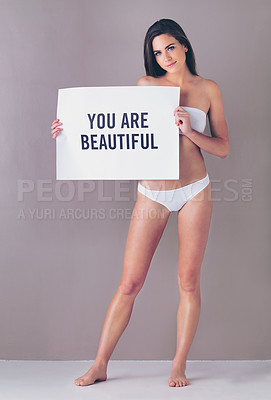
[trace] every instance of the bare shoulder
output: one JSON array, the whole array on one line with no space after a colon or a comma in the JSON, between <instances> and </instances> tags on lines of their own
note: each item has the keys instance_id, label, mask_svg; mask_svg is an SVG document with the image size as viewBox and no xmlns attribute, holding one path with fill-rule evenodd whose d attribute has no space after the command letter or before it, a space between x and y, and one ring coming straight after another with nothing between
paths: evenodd
<instances>
[{"instance_id":1,"label":"bare shoulder","mask_svg":"<svg viewBox=\"0 0 271 400\"><path fill-rule=\"evenodd\" d=\"M200 92L205 95L204 96L208 102L209 104L209 109L221 108L222 109L223 108L221 91L219 85L215 81L211 79L207 79L202 77L198 77L198 82L200 86L199 87L201 88Z\"/></svg>"},{"instance_id":2,"label":"bare shoulder","mask_svg":"<svg viewBox=\"0 0 271 400\"><path fill-rule=\"evenodd\" d=\"M155 85L155 80L157 79L151 76L144 76L140 78L137 83L137 86L151 86Z\"/></svg>"},{"instance_id":3,"label":"bare shoulder","mask_svg":"<svg viewBox=\"0 0 271 400\"><path fill-rule=\"evenodd\" d=\"M209 99L210 108L209 111L209 116L213 121L217 119L224 120L225 120L224 109L223 105L222 94L219 85L215 81L210 79L206 79L206 92Z\"/></svg>"},{"instance_id":4,"label":"bare shoulder","mask_svg":"<svg viewBox=\"0 0 271 400\"><path fill-rule=\"evenodd\" d=\"M220 95L220 90L219 86L214 80L208 79L204 79L204 83L206 90L207 94L208 93L210 100L215 96L215 97L219 95Z\"/></svg>"}]
</instances>

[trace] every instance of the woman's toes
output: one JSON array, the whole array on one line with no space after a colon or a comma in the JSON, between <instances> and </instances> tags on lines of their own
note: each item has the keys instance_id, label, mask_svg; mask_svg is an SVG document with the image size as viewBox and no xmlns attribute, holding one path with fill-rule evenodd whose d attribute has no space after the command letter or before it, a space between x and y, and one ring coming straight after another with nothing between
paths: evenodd
<instances>
[{"instance_id":1,"label":"woman's toes","mask_svg":"<svg viewBox=\"0 0 271 400\"><path fill-rule=\"evenodd\" d=\"M171 379L169 381L169 385L173 387L174 385L175 387L175 382Z\"/></svg>"}]
</instances>

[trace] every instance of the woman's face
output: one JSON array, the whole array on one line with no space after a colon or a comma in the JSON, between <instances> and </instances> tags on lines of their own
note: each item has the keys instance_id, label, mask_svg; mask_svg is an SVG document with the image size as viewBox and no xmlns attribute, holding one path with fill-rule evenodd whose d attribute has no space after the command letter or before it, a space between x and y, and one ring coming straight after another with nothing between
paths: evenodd
<instances>
[{"instance_id":1,"label":"woman's face","mask_svg":"<svg viewBox=\"0 0 271 400\"><path fill-rule=\"evenodd\" d=\"M156 60L160 67L169 72L175 72L185 63L186 59L186 55L187 47L184 45L180 44L180 42L172 36L168 34L162 34L155 37L152 42L153 52Z\"/></svg>"}]
</instances>

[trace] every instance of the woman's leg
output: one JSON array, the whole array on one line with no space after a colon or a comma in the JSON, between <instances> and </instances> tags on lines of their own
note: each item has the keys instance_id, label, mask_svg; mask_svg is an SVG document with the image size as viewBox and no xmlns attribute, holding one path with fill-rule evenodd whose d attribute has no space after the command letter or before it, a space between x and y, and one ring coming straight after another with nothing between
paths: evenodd
<instances>
[{"instance_id":1,"label":"woman's leg","mask_svg":"<svg viewBox=\"0 0 271 400\"><path fill-rule=\"evenodd\" d=\"M132 213L127 239L124 257L123 271L120 283L107 311L95 361L93 365L86 374L74 381L78 385L88 385L92 384L97 380L107 380L106 371L108 362L113 351L119 339L129 322L135 299L143 285L153 256L161 237L169 217L170 212L167 208L138 192L137 196L137 200Z\"/></svg>"},{"instance_id":2,"label":"woman's leg","mask_svg":"<svg viewBox=\"0 0 271 400\"><path fill-rule=\"evenodd\" d=\"M200 313L201 306L200 283L200 272L208 237L212 211L212 202L211 185L209 182L208 186L186 203L178 214L179 257L178 266L178 282L180 293L180 301L177 316L177 347L175 356L173 360L171 375L168 381L169 386L184 386L189 384L185 374L187 356L197 329Z\"/></svg>"}]
</instances>

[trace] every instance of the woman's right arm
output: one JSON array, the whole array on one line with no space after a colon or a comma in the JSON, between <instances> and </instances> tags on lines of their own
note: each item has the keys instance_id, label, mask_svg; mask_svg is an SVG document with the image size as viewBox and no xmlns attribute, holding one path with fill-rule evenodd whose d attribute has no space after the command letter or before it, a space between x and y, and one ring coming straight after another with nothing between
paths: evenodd
<instances>
[{"instance_id":1,"label":"woman's right arm","mask_svg":"<svg viewBox=\"0 0 271 400\"><path fill-rule=\"evenodd\" d=\"M62 132L63 128L56 128L60 125L62 125L62 124L59 119L57 119L53 121L51 126L51 130L52 138L55 139L56 139L56 137L60 132L61 130Z\"/></svg>"}]
</instances>

